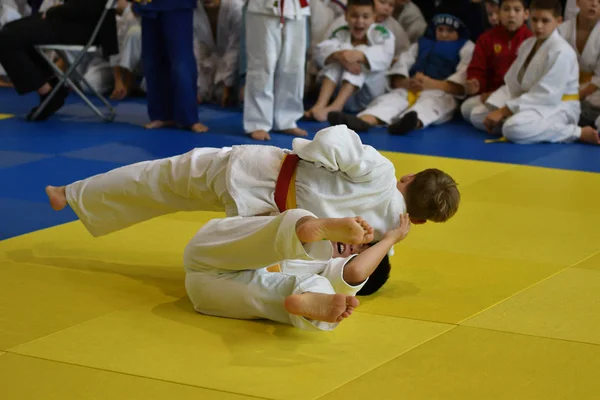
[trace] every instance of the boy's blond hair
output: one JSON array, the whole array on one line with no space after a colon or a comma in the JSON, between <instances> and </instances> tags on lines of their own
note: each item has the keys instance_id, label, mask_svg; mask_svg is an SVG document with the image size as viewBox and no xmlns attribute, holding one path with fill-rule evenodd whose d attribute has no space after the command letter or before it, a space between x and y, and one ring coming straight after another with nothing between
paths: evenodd
<instances>
[{"instance_id":1,"label":"boy's blond hair","mask_svg":"<svg viewBox=\"0 0 600 400\"><path fill-rule=\"evenodd\" d=\"M413 180L407 187L405 199L407 207L407 211L412 219L429 220L435 222L444 222L448 220L457 212L460 201L460 193L457 187L457 184L452 177L440 170L436 169L427 169L415 175Z\"/></svg>"}]
</instances>

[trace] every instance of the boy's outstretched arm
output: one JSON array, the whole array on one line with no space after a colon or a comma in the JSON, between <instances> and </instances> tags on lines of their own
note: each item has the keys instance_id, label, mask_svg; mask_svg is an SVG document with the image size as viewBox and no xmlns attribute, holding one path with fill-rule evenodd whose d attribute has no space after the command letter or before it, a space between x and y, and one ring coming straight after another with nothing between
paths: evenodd
<instances>
[{"instance_id":1,"label":"boy's outstretched arm","mask_svg":"<svg viewBox=\"0 0 600 400\"><path fill-rule=\"evenodd\" d=\"M402 214L400 217L400 224L397 228L386 233L381 241L372 246L355 257L345 265L343 275L344 280L350 285L356 286L366 280L373 272L394 245L404 239L409 233L411 224L409 214Z\"/></svg>"}]
</instances>

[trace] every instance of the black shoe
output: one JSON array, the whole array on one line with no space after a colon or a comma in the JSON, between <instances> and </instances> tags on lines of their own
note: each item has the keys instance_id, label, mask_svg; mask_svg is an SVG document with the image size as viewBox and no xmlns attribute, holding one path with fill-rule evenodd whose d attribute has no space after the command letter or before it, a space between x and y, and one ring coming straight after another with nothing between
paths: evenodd
<instances>
[{"instance_id":1,"label":"black shoe","mask_svg":"<svg viewBox=\"0 0 600 400\"><path fill-rule=\"evenodd\" d=\"M68 96L69 92L65 85L62 85L58 91L38 116L33 120L33 116L39 108L39 105L33 108L27 115L26 119L29 121L42 121L46 120L63 106L65 102L65 100ZM52 87L51 91L45 95L40 95L40 106L44 101L48 97L50 93L58 83L58 78L55 77L49 80L49 82Z\"/></svg>"},{"instance_id":2,"label":"black shoe","mask_svg":"<svg viewBox=\"0 0 600 400\"><path fill-rule=\"evenodd\" d=\"M350 129L356 132L366 132L373 127L372 125L351 114L346 114L342 112L330 112L328 115L328 122L332 125L339 125L344 124Z\"/></svg>"},{"instance_id":3,"label":"black shoe","mask_svg":"<svg viewBox=\"0 0 600 400\"><path fill-rule=\"evenodd\" d=\"M410 111L403 116L398 120L394 122L388 126L388 132L393 135L403 135L417 129L419 123L418 114L414 111Z\"/></svg>"}]
</instances>

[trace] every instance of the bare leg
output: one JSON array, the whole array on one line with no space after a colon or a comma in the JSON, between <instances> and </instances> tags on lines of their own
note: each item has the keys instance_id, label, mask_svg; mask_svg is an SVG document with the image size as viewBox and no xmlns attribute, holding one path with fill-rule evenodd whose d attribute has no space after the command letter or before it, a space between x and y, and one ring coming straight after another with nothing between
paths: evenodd
<instances>
[{"instance_id":1,"label":"bare leg","mask_svg":"<svg viewBox=\"0 0 600 400\"><path fill-rule=\"evenodd\" d=\"M317 101L313 107L309 110L304 113L304 117L308 119L314 119L314 113L327 107L332 96L336 88L337 84L328 78L324 78L322 82L321 87Z\"/></svg>"},{"instance_id":2,"label":"bare leg","mask_svg":"<svg viewBox=\"0 0 600 400\"><path fill-rule=\"evenodd\" d=\"M354 297L341 294L327 294L306 292L301 294L291 295L285 299L285 307L288 312L292 314L315 320L333 323L340 322L351 315L353 310L359 305L359 301Z\"/></svg>"},{"instance_id":3,"label":"bare leg","mask_svg":"<svg viewBox=\"0 0 600 400\"><path fill-rule=\"evenodd\" d=\"M365 221L360 217L318 219L313 217L304 217L299 220L296 225L296 233L299 240L304 243L309 243L324 240L352 244L358 244L369 243L374 239L373 228Z\"/></svg>"},{"instance_id":4,"label":"bare leg","mask_svg":"<svg viewBox=\"0 0 600 400\"><path fill-rule=\"evenodd\" d=\"M51 207L55 210L58 211L62 210L67 204L66 194L66 190L65 186L58 187L50 186L46 186L45 190L50 202Z\"/></svg>"},{"instance_id":5,"label":"bare leg","mask_svg":"<svg viewBox=\"0 0 600 400\"><path fill-rule=\"evenodd\" d=\"M330 112L337 112L342 111L344 107L348 100L353 94L356 91L357 87L353 85L348 82L344 82L341 87L337 96L333 102L328 106L321 108L313 110L312 115L315 120L322 122L327 121L327 117Z\"/></svg>"}]
</instances>

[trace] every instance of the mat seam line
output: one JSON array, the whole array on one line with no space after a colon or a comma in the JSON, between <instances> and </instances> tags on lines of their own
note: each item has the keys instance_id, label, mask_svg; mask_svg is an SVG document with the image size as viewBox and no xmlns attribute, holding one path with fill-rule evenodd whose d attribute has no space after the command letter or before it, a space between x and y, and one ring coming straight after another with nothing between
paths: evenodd
<instances>
[{"instance_id":1,"label":"mat seam line","mask_svg":"<svg viewBox=\"0 0 600 400\"><path fill-rule=\"evenodd\" d=\"M317 397L312 400L317 400L354 381L390 363L396 359L403 356L417 348L422 346L431 341L449 333L459 327L455 325L446 331L432 337L407 349L407 350L376 366L346 382L326 392L318 397Z\"/></svg>"},{"instance_id":2,"label":"mat seam line","mask_svg":"<svg viewBox=\"0 0 600 400\"><path fill-rule=\"evenodd\" d=\"M275 400L274 398L262 397L241 393L222 390L184 383L158 378L151 377L118 371L86 365L79 364L32 355L13 352L7 350L6 353L15 355L57 363L67 365L85 368L87 369L100 371L139 378L147 379L156 381L169 383L188 387L199 388L216 392L220 392L250 397L253 398L265 400Z\"/></svg>"}]
</instances>

